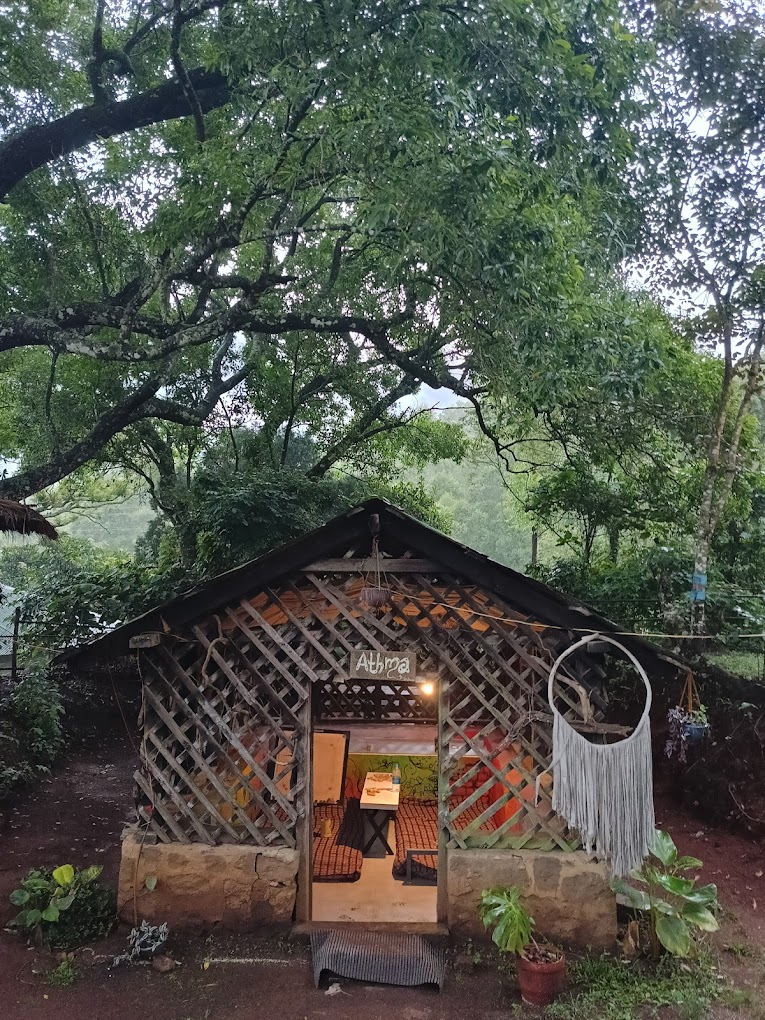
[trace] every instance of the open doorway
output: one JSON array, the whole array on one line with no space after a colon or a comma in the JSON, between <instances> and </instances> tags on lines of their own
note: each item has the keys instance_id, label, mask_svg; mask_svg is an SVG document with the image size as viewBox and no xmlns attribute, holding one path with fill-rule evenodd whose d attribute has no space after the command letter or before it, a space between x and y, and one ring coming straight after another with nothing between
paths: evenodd
<instances>
[{"instance_id":1,"label":"open doorway","mask_svg":"<svg viewBox=\"0 0 765 1020\"><path fill-rule=\"evenodd\" d=\"M322 684L315 692L313 702L313 786L312 921L325 922L393 923L402 924L436 923L439 874L438 859L438 777L437 678L401 682L365 680Z\"/></svg>"}]
</instances>

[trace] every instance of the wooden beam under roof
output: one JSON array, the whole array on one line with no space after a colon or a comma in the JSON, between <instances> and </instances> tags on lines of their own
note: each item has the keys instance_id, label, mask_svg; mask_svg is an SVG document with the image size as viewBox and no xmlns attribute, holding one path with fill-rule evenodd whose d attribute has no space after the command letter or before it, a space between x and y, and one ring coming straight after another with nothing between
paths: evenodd
<instances>
[{"instance_id":1,"label":"wooden beam under roof","mask_svg":"<svg viewBox=\"0 0 765 1020\"><path fill-rule=\"evenodd\" d=\"M392 572L401 573L437 573L442 574L446 571L442 565L433 560L409 557L395 558L357 557L353 558L335 558L316 561L304 567L302 572L309 573L372 573L378 570L382 573Z\"/></svg>"}]
</instances>

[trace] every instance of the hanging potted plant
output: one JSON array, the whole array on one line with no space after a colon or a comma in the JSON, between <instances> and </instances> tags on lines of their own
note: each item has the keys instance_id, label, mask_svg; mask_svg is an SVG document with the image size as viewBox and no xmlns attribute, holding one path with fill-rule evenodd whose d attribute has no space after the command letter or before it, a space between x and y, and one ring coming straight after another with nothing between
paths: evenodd
<instances>
[{"instance_id":1,"label":"hanging potted plant","mask_svg":"<svg viewBox=\"0 0 765 1020\"><path fill-rule=\"evenodd\" d=\"M668 758L677 752L680 762L686 762L687 746L698 744L708 736L710 731L706 708L701 702L699 693L692 673L689 669L679 704L668 712L669 737L665 746L665 753Z\"/></svg>"},{"instance_id":2,"label":"hanging potted plant","mask_svg":"<svg viewBox=\"0 0 765 1020\"><path fill-rule=\"evenodd\" d=\"M480 915L485 927L493 929L492 939L502 952L511 952L517 954L517 974L523 1001L534 1006L546 1006L554 1000L562 989L565 975L565 955L560 949L533 938L534 920L520 901L520 893L516 887L502 888L497 887L483 891L479 909Z\"/></svg>"}]
</instances>

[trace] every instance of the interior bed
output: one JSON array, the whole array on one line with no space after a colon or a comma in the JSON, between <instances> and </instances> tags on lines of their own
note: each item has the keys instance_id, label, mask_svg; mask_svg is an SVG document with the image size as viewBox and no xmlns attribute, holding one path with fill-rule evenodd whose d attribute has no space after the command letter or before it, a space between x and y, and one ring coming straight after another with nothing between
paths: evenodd
<instances>
[{"instance_id":1,"label":"interior bed","mask_svg":"<svg viewBox=\"0 0 765 1020\"><path fill-rule=\"evenodd\" d=\"M435 882L437 878L438 824L438 802L434 799L429 800L403 797L400 802L395 821L395 853L393 865L393 875L408 881L415 879ZM463 828L480 816L490 803L485 796L466 809L455 819L458 825ZM496 825L491 818L480 827L481 832L495 831ZM427 852L417 854L418 850Z\"/></svg>"},{"instance_id":2,"label":"interior bed","mask_svg":"<svg viewBox=\"0 0 765 1020\"><path fill-rule=\"evenodd\" d=\"M318 804L314 808L313 869L313 880L317 882L350 882L359 880L363 861L364 827L358 798L349 798L346 804ZM326 838L321 835L322 823L329 819L332 825L332 835Z\"/></svg>"}]
</instances>

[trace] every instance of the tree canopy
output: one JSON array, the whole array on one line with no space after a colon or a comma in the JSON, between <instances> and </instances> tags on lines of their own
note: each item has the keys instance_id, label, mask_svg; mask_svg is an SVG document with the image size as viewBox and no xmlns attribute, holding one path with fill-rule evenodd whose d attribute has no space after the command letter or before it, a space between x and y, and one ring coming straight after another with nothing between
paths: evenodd
<instances>
[{"instance_id":1,"label":"tree canopy","mask_svg":"<svg viewBox=\"0 0 765 1020\"><path fill-rule=\"evenodd\" d=\"M386 422L400 426L400 400L422 384L445 386L478 405L520 374L529 398L553 402L587 370L597 374L624 344L622 319L608 319L604 274L626 231L618 214L624 197L619 175L629 152L634 83L644 65L640 46L621 25L612 1L545 0L527 8L507 0L479 3L400 0L388 3L211 0L113 4L101 0L47 1L0 13L6 76L0 85L5 119L0 154L2 292L0 296L0 445L13 466L0 481L0 495L21 498L40 491L94 461L119 462L126 435L140 437L147 421L198 429L232 400L277 388L288 370L296 387L278 425L286 438L310 401L327 403L348 428L328 443L317 474Z\"/></svg>"}]
</instances>

